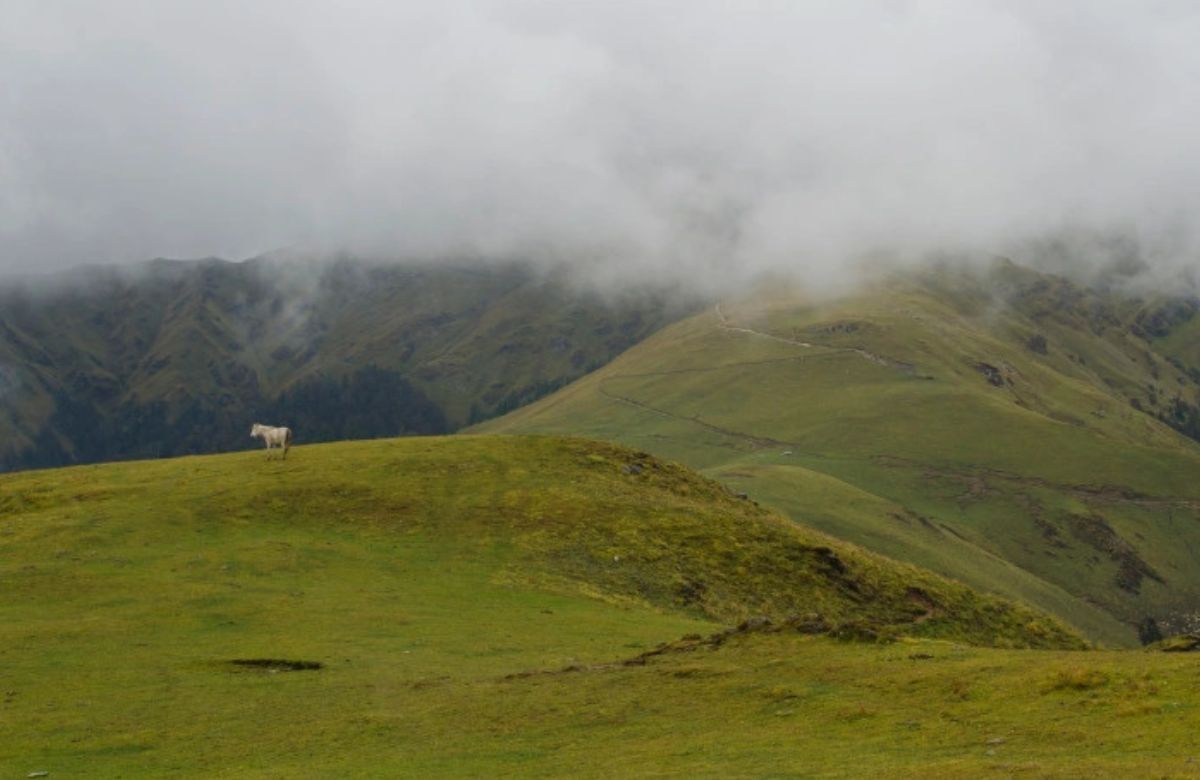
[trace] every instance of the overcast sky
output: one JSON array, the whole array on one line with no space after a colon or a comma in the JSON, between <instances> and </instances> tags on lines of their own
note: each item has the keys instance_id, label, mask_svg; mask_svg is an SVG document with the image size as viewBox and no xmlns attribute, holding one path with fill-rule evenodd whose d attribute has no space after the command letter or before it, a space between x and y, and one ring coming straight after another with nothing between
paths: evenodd
<instances>
[{"instance_id":1,"label":"overcast sky","mask_svg":"<svg viewBox=\"0 0 1200 780\"><path fill-rule=\"evenodd\" d=\"M1196 3L1098 0L738 2L683 0L626 2L202 0L0 0L0 272L38 270L91 262L124 262L159 256L240 258L286 246L392 255L534 255L629 274L663 272L725 276L785 266L818 278L835 278L863 254L1027 252L1028 241L1061 234L1126 235L1162 269L1193 265L1200 208L1200 16Z\"/></svg>"}]
</instances>

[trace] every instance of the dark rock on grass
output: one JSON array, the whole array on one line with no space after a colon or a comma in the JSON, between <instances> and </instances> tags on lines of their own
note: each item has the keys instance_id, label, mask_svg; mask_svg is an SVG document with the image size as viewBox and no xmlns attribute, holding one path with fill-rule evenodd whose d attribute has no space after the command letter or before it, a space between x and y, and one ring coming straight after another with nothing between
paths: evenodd
<instances>
[{"instance_id":1,"label":"dark rock on grass","mask_svg":"<svg viewBox=\"0 0 1200 780\"><path fill-rule=\"evenodd\" d=\"M678 600L685 605L701 603L707 590L707 587L704 582L697 580L688 580L679 586L677 591L678 595Z\"/></svg>"},{"instance_id":2,"label":"dark rock on grass","mask_svg":"<svg viewBox=\"0 0 1200 780\"><path fill-rule=\"evenodd\" d=\"M1102 516L1097 514L1085 515L1072 514L1067 517L1070 529L1076 537L1098 551L1106 555L1119 566L1115 581L1118 587L1130 593L1138 594L1144 577L1160 583L1164 582L1163 577L1141 557L1136 549L1113 529Z\"/></svg>"},{"instance_id":3,"label":"dark rock on grass","mask_svg":"<svg viewBox=\"0 0 1200 780\"><path fill-rule=\"evenodd\" d=\"M227 663L236 667L273 672L312 671L323 669L322 662L311 661L280 659L256 658L254 659L233 659Z\"/></svg>"},{"instance_id":4,"label":"dark rock on grass","mask_svg":"<svg viewBox=\"0 0 1200 780\"><path fill-rule=\"evenodd\" d=\"M1148 649L1156 650L1164 652L1195 652L1200 651L1200 634L1190 633L1167 638L1148 646Z\"/></svg>"},{"instance_id":5,"label":"dark rock on grass","mask_svg":"<svg viewBox=\"0 0 1200 780\"><path fill-rule=\"evenodd\" d=\"M785 627L796 631L803 634L809 634L813 635L827 633L830 629L830 624L819 614L813 613L802 615L797 615L789 616L784 623Z\"/></svg>"},{"instance_id":6,"label":"dark rock on grass","mask_svg":"<svg viewBox=\"0 0 1200 780\"><path fill-rule=\"evenodd\" d=\"M759 631L771 626L772 622L769 618L761 616L756 616L748 619L739 624L737 628L739 632Z\"/></svg>"},{"instance_id":7,"label":"dark rock on grass","mask_svg":"<svg viewBox=\"0 0 1200 780\"><path fill-rule=\"evenodd\" d=\"M1147 617L1138 624L1138 629L1139 639L1142 645L1148 645L1160 641L1164 638L1162 632L1155 619L1151 617Z\"/></svg>"},{"instance_id":8,"label":"dark rock on grass","mask_svg":"<svg viewBox=\"0 0 1200 780\"><path fill-rule=\"evenodd\" d=\"M983 362L978 362L975 367L978 372L982 374L987 381L993 386L1002 387L1005 385L1005 378L1003 372L996 366Z\"/></svg>"},{"instance_id":9,"label":"dark rock on grass","mask_svg":"<svg viewBox=\"0 0 1200 780\"><path fill-rule=\"evenodd\" d=\"M834 575L845 575L847 571L847 567L844 563L832 549L827 547L816 547L813 551L827 574ZM853 583L856 590L857 584Z\"/></svg>"},{"instance_id":10,"label":"dark rock on grass","mask_svg":"<svg viewBox=\"0 0 1200 780\"><path fill-rule=\"evenodd\" d=\"M894 627L863 620L847 621L834 627L828 632L831 637L844 641L883 644L895 642L898 637L898 630Z\"/></svg>"}]
</instances>

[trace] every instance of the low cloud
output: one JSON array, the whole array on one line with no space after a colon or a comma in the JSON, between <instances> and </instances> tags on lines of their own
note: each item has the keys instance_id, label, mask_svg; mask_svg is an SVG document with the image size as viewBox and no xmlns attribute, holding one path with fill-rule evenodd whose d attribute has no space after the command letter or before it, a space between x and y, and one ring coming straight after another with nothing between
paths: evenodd
<instances>
[{"instance_id":1,"label":"low cloud","mask_svg":"<svg viewBox=\"0 0 1200 780\"><path fill-rule=\"evenodd\" d=\"M1049 265L1096 266L1114 246L1164 276L1195 268L1199 206L1200 14L1191 3L1066 0L1057 3L903 0L868 2L470 2L202 2L10 0L0 13L0 273L165 256L239 258L282 247L394 257L528 257L607 279L707 279L715 285L765 271L792 270L819 284L849 279L862 257L904 263L931 253L983 256L999 253Z\"/></svg>"}]
</instances>

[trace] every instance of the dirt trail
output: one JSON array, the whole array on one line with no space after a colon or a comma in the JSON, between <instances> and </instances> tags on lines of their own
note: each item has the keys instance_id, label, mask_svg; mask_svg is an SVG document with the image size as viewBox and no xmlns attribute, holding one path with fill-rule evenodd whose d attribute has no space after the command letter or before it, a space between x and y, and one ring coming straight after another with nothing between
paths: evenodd
<instances>
[{"instance_id":1,"label":"dirt trail","mask_svg":"<svg viewBox=\"0 0 1200 780\"><path fill-rule=\"evenodd\" d=\"M744 442L755 448L780 447L799 451L803 449L798 443L732 429L708 422L697 416L685 416L613 391L609 386L610 381L628 378L722 370L737 366L811 359L847 352L852 352L877 363L912 372L913 367L857 348L835 348L823 346L732 325L718 302L714 309L718 327L723 330L775 341L806 349L818 350L810 355L716 366L681 369L670 371L610 375L599 382L598 390L606 398L666 418L689 424L715 434ZM1006 472L991 468L937 468L919 461L892 455L874 457L876 463L921 471L930 476L986 485L987 479L1007 482L1019 488L1042 487L1076 496L1088 502L1132 505L1150 508L1179 508L1200 512L1200 501L1182 497L1141 495L1119 486L1103 485L1082 485L1057 483L1038 477Z\"/></svg>"},{"instance_id":2,"label":"dirt trail","mask_svg":"<svg viewBox=\"0 0 1200 780\"><path fill-rule=\"evenodd\" d=\"M1200 512L1200 499L1145 494L1120 485L1102 484L1083 484L1058 482L1035 476L1016 473L990 467L960 467L934 466L919 460L892 455L874 457L872 461L884 467L920 471L925 477L961 483L968 489L961 497L976 499L984 498L992 491L989 482L1005 483L1017 489L1043 488L1076 497L1087 503L1121 504L1149 508L1180 508Z\"/></svg>"},{"instance_id":3,"label":"dirt trail","mask_svg":"<svg viewBox=\"0 0 1200 780\"><path fill-rule=\"evenodd\" d=\"M796 447L793 443L745 433L717 426L706 422L696 417L687 417L670 412L613 392L606 388L603 380L598 385L599 392L608 399L634 407L667 418L676 420L693 425L717 434L746 441L756 447L774 446L789 447ZM615 376L608 379L619 379L623 376Z\"/></svg>"},{"instance_id":4,"label":"dirt trail","mask_svg":"<svg viewBox=\"0 0 1200 780\"><path fill-rule=\"evenodd\" d=\"M661 643L657 647L627 659L613 662L589 664L575 664L557 669L530 670L506 674L501 679L507 681L584 672L602 672L637 666L645 666L653 659L670 655L718 649L731 640L753 634L779 634L794 633L802 635L830 635L844 638L877 639L878 635L869 628L869 635L853 624L842 624L830 623L817 612L803 615L795 615L778 622L762 616L749 618L736 626L727 628L705 637L699 634L690 634L672 642ZM918 618L913 623L924 622ZM684 676L686 672L676 675Z\"/></svg>"},{"instance_id":5,"label":"dirt trail","mask_svg":"<svg viewBox=\"0 0 1200 780\"><path fill-rule=\"evenodd\" d=\"M911 364L891 359L864 349L855 347L830 347L788 338L748 328L731 325L719 302L714 306L719 328L726 331L750 335L804 348L822 348L834 353L852 353L874 363L899 370L907 374L916 375L916 367Z\"/></svg>"},{"instance_id":6,"label":"dirt trail","mask_svg":"<svg viewBox=\"0 0 1200 780\"><path fill-rule=\"evenodd\" d=\"M705 421L696 416L683 416L618 393L611 390L607 385L609 381L630 378L722 370L741 365L758 365L802 359L797 357L726 364L717 366L680 369L669 371L626 374L613 374L602 379L597 386L600 393L607 398L660 416L693 425L716 434L745 441L756 448L773 446L796 448L796 443L721 427ZM722 330L766 339L806 349L822 350L811 357L828 356L846 353L852 353L878 364L898 369L910 374L914 373L914 366L886 358L859 348L845 347L827 347L730 324L718 301L714 308L718 326Z\"/></svg>"},{"instance_id":7,"label":"dirt trail","mask_svg":"<svg viewBox=\"0 0 1200 780\"><path fill-rule=\"evenodd\" d=\"M805 348L812 348L817 345L806 342L791 339L747 328L730 325L728 319L721 309L721 305L719 302L715 304L715 313L718 319L718 327L727 331L747 334Z\"/></svg>"}]
</instances>

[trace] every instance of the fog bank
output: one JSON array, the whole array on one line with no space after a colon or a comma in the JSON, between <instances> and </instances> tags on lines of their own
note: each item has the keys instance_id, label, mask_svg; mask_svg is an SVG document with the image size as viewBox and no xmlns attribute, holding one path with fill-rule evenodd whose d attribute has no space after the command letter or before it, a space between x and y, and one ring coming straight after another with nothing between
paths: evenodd
<instances>
[{"instance_id":1,"label":"fog bank","mask_svg":"<svg viewBox=\"0 0 1200 780\"><path fill-rule=\"evenodd\" d=\"M0 273L25 273L91 262L124 262L159 256L245 257L281 247L393 257L529 257L588 276L633 283L680 278L720 285L766 271L795 271L817 286L851 280L861 261L903 263L934 253L972 258L1002 254L1057 270L1135 258L1163 278L1197 266L1200 164L1199 11L1188 3L1075 1L620 2L588 3L468 0L429 2L203 2L6 0L0 14Z\"/></svg>"}]
</instances>

